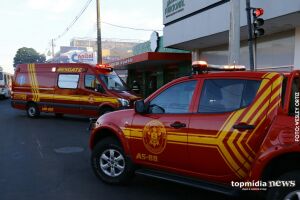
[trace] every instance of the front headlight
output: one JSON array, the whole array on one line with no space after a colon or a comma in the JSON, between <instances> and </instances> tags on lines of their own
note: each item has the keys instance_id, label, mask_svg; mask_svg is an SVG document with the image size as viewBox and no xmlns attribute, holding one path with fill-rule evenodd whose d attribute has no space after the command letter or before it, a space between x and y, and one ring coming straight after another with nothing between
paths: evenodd
<instances>
[{"instance_id":1,"label":"front headlight","mask_svg":"<svg viewBox=\"0 0 300 200\"><path fill-rule=\"evenodd\" d=\"M129 107L129 101L125 99L119 98L118 100L122 107Z\"/></svg>"}]
</instances>

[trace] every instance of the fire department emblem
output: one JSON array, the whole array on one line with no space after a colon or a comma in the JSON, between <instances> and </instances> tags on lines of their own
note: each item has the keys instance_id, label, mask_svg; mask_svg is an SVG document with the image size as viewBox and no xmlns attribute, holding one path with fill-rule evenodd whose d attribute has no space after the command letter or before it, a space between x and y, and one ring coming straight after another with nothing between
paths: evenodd
<instances>
[{"instance_id":1,"label":"fire department emblem","mask_svg":"<svg viewBox=\"0 0 300 200\"><path fill-rule=\"evenodd\" d=\"M89 103L93 104L95 100L93 95L91 95L93 94L89 95L88 100Z\"/></svg>"},{"instance_id":2,"label":"fire department emblem","mask_svg":"<svg viewBox=\"0 0 300 200\"><path fill-rule=\"evenodd\" d=\"M148 122L144 128L143 133L143 141L144 145L148 151L154 154L159 154L163 152L166 146L167 139L167 135L166 130L164 126L161 122L157 120L153 120L153 121Z\"/></svg>"}]
</instances>

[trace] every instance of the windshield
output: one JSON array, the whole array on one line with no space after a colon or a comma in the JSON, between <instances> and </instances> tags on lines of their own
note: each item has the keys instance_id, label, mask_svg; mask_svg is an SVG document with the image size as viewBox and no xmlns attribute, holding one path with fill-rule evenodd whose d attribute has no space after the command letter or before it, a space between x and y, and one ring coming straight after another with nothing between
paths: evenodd
<instances>
[{"instance_id":1,"label":"windshield","mask_svg":"<svg viewBox=\"0 0 300 200\"><path fill-rule=\"evenodd\" d=\"M101 73L100 78L104 83L109 90L113 90L122 91L128 90L128 89L124 82L120 79L118 75L114 74L102 74Z\"/></svg>"}]
</instances>

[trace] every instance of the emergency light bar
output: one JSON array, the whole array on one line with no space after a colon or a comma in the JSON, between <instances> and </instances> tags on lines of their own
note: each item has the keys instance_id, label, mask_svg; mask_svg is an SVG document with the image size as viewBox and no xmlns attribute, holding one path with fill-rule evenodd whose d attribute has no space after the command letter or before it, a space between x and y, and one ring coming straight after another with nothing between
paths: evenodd
<instances>
[{"instance_id":1,"label":"emergency light bar","mask_svg":"<svg viewBox=\"0 0 300 200\"><path fill-rule=\"evenodd\" d=\"M111 65L105 64L96 64L96 68L104 70L107 70L111 72L113 71L113 67L109 66Z\"/></svg>"},{"instance_id":2,"label":"emergency light bar","mask_svg":"<svg viewBox=\"0 0 300 200\"><path fill-rule=\"evenodd\" d=\"M203 73L207 73L209 71L245 71L246 69L246 67L242 65L208 65L206 61L194 61L192 64L193 73L199 74Z\"/></svg>"}]
</instances>

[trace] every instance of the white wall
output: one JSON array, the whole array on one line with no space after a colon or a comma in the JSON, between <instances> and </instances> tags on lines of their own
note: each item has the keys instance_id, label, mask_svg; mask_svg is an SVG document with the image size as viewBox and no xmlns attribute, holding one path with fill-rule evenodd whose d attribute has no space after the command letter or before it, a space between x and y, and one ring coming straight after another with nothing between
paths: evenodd
<instances>
[{"instance_id":1,"label":"white wall","mask_svg":"<svg viewBox=\"0 0 300 200\"><path fill-rule=\"evenodd\" d=\"M295 49L294 53L295 51L294 58L294 69L300 69L300 26L298 27L296 27L295 34Z\"/></svg>"},{"instance_id":2,"label":"white wall","mask_svg":"<svg viewBox=\"0 0 300 200\"><path fill-rule=\"evenodd\" d=\"M183 14L187 14L190 7L201 8L201 4L195 3L201 0L185 0L186 7L185 10L178 14L178 16L172 16L168 19L164 19L165 26L164 29L164 47L171 47L174 45L205 37L224 32L229 30L229 23L230 3L226 3L217 7L211 9L182 20L172 24L166 24L166 22L170 22L175 19L179 17ZM277 19L281 17L292 13L296 13L300 11L300 0L252 0L251 3L253 7L259 7L264 8L265 12L263 16L265 20ZM245 7L246 7L245 1L242 2L240 11L241 15L241 26L246 26L247 23ZM280 25L282 25L279 20L277 24L271 25L275 28ZM164 10L168 1L169 0L164 0ZM293 24L297 22L290 21L289 24ZM217 1L212 1L213 4Z\"/></svg>"}]
</instances>

